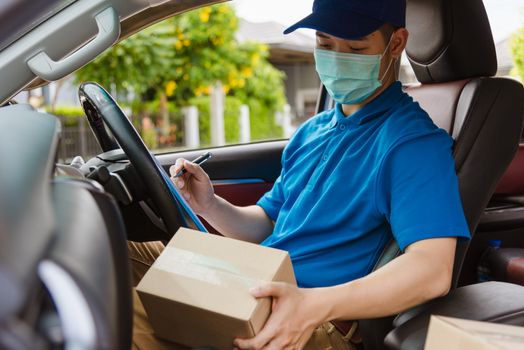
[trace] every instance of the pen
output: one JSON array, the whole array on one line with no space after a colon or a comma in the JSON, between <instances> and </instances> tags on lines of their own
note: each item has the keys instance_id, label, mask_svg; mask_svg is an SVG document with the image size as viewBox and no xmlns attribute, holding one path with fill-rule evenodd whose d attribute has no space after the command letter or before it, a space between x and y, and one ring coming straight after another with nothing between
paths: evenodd
<instances>
[{"instance_id":1,"label":"pen","mask_svg":"<svg viewBox=\"0 0 524 350\"><path fill-rule=\"evenodd\" d=\"M198 157L191 162L200 165L212 157L212 153L210 152L206 152L206 153ZM175 175L174 178L179 177L186 173L188 171L184 168Z\"/></svg>"}]
</instances>

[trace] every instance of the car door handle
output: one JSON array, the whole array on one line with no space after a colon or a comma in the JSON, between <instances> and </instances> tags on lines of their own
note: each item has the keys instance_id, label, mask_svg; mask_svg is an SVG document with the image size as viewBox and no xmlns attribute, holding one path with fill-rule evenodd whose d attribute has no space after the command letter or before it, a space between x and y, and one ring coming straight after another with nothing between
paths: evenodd
<instances>
[{"instance_id":1,"label":"car door handle","mask_svg":"<svg viewBox=\"0 0 524 350\"><path fill-rule=\"evenodd\" d=\"M72 54L65 58L59 61L52 60L46 52L41 51L27 61L28 66L34 74L45 80L50 81L57 80L76 70L86 64L116 42L120 34L120 26L119 17L116 11L110 7L95 15L95 19L98 27L98 34L94 39Z\"/></svg>"}]
</instances>

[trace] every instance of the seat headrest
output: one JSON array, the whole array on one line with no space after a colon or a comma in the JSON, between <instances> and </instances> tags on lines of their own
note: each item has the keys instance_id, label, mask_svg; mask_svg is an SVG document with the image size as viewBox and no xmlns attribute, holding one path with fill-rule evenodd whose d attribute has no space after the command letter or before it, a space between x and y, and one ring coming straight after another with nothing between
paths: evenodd
<instances>
[{"instance_id":1,"label":"seat headrest","mask_svg":"<svg viewBox=\"0 0 524 350\"><path fill-rule=\"evenodd\" d=\"M495 47L489 22L482 0L407 0L406 26L410 34L406 49L407 55L417 78L422 83L429 83L444 82L476 77L496 75L497 63Z\"/></svg>"}]
</instances>

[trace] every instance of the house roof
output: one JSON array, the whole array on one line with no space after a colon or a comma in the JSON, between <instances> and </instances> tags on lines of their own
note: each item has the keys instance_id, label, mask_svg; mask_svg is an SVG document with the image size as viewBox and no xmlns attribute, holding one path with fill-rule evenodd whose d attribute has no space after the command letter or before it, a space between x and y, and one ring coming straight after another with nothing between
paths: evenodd
<instances>
[{"instance_id":1,"label":"house roof","mask_svg":"<svg viewBox=\"0 0 524 350\"><path fill-rule=\"evenodd\" d=\"M241 18L239 30L237 33L237 38L240 42L251 41L257 41L268 45L270 52L269 62L277 64L314 63L313 52L315 45L315 39L299 32L294 32L285 36L283 32L286 26L276 22L250 22Z\"/></svg>"}]
</instances>

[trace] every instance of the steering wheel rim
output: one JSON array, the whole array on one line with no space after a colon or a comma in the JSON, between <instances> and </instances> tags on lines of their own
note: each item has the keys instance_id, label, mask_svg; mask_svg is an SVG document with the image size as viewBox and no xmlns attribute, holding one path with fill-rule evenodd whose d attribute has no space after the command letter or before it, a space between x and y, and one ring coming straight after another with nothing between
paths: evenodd
<instances>
[{"instance_id":1,"label":"steering wheel rim","mask_svg":"<svg viewBox=\"0 0 524 350\"><path fill-rule=\"evenodd\" d=\"M169 177L149 150L132 124L110 94L99 84L91 82L87 82L80 85L78 92L81 104L86 112L90 109L90 113L97 113L109 129L142 180L147 191L158 211L160 217L166 226L168 239L170 239L181 226L193 228L205 232L205 228L201 222L174 186Z\"/></svg>"}]
</instances>

